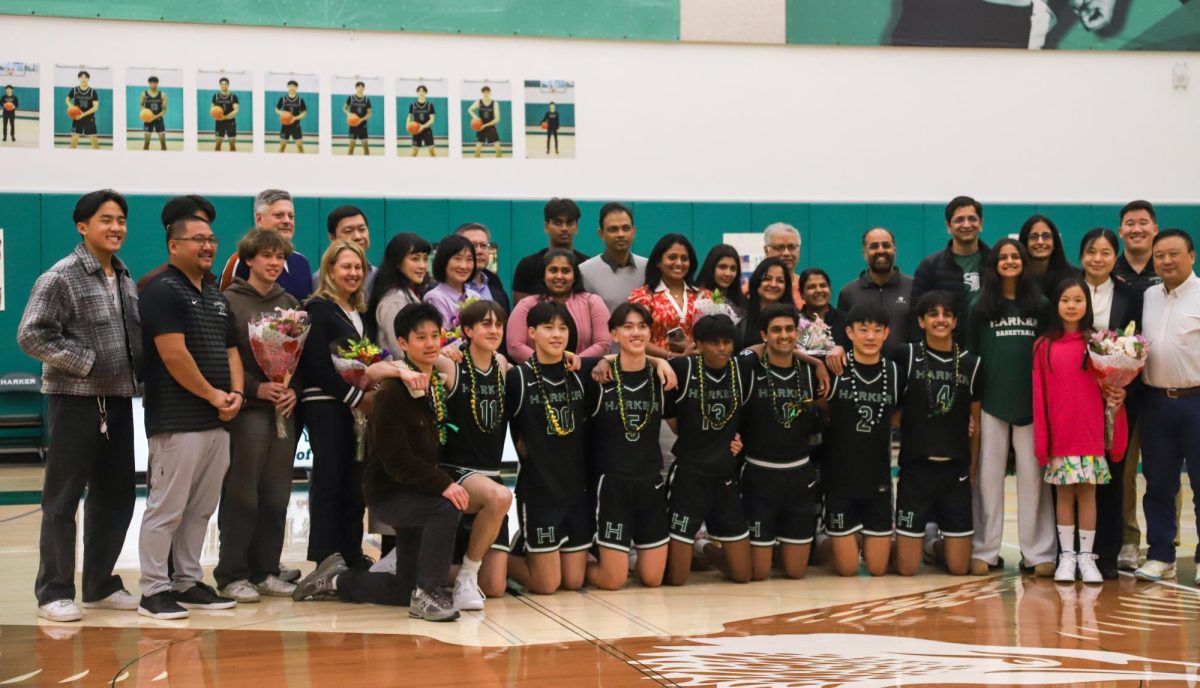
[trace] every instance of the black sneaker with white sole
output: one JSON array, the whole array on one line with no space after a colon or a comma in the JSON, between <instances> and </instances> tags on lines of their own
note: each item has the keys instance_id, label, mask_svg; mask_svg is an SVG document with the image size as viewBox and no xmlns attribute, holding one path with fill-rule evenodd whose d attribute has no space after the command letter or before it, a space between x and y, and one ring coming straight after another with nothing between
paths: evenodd
<instances>
[{"instance_id":1,"label":"black sneaker with white sole","mask_svg":"<svg viewBox=\"0 0 1200 688\"><path fill-rule=\"evenodd\" d=\"M143 595L138 606L139 615L157 619L169 620L187 618L189 614L188 610L182 606L176 601L174 593L165 591L149 596Z\"/></svg>"},{"instance_id":2,"label":"black sneaker with white sole","mask_svg":"<svg viewBox=\"0 0 1200 688\"><path fill-rule=\"evenodd\" d=\"M327 599L336 598L336 592L333 586L335 578L349 570L341 554L337 553L328 556L322 560L315 570L297 584L292 592L292 598L296 601Z\"/></svg>"},{"instance_id":3,"label":"black sneaker with white sole","mask_svg":"<svg viewBox=\"0 0 1200 688\"><path fill-rule=\"evenodd\" d=\"M233 608L238 603L233 599L220 596L213 588L201 582L197 582L192 588L182 592L175 593L175 599L180 606L186 609L209 610L221 610Z\"/></svg>"}]
</instances>

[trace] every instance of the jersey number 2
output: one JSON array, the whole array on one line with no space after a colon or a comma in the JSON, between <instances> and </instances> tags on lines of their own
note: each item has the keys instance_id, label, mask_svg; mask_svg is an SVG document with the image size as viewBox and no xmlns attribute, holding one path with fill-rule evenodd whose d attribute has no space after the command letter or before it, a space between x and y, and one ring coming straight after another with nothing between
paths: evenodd
<instances>
[{"instance_id":1,"label":"jersey number 2","mask_svg":"<svg viewBox=\"0 0 1200 688\"><path fill-rule=\"evenodd\" d=\"M860 419L856 426L856 431L869 434L872 430L873 410L870 406L860 406L857 408Z\"/></svg>"}]
</instances>

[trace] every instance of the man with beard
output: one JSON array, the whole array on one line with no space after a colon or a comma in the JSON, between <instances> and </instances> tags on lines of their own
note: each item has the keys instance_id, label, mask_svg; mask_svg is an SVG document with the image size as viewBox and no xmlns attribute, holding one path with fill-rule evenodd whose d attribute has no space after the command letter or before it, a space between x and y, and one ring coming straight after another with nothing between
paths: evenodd
<instances>
[{"instance_id":1,"label":"man with beard","mask_svg":"<svg viewBox=\"0 0 1200 688\"><path fill-rule=\"evenodd\" d=\"M895 323L885 344L885 353L890 353L907 342L906 327L910 307L913 281L911 276L903 275L895 265L896 245L894 236L887 228L875 227L865 231L862 240L862 252L868 268L861 272L858 278L841 289L838 300L837 309L846 314L856 305L869 303L881 306L888 312L890 322Z\"/></svg>"}]
</instances>

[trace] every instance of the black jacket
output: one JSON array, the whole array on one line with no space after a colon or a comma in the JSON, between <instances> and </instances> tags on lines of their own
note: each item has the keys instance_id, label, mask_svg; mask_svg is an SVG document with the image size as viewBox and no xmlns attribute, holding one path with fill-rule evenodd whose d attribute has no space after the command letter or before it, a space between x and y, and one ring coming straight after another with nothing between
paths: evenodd
<instances>
[{"instance_id":1,"label":"black jacket","mask_svg":"<svg viewBox=\"0 0 1200 688\"><path fill-rule=\"evenodd\" d=\"M1119 279L1113 278L1114 291L1109 320L1110 329L1119 331L1124 329L1131 322L1135 322L1135 328L1138 333L1142 331L1142 309L1144 294L1137 288Z\"/></svg>"},{"instance_id":2,"label":"black jacket","mask_svg":"<svg viewBox=\"0 0 1200 688\"><path fill-rule=\"evenodd\" d=\"M376 394L368 424L369 452L363 473L363 487L365 502L370 506L375 506L399 492L410 490L427 495L440 495L452 482L446 472L438 466L440 452L436 419L427 396L414 399L405 385L398 380L390 379L383 382Z\"/></svg>"},{"instance_id":3,"label":"black jacket","mask_svg":"<svg viewBox=\"0 0 1200 688\"><path fill-rule=\"evenodd\" d=\"M923 336L923 332L919 325L915 305L924 294L933 291L946 291L956 295L957 318L960 324L955 333L955 339L961 344L965 339L965 329L962 325L967 321L967 295L962 268L955 262L951 249L953 240L949 240L944 251L931 254L921 261L913 277L912 290L910 299L913 306L909 311L907 334L909 341L919 341ZM990 248L980 240L979 247L982 262L986 263Z\"/></svg>"},{"instance_id":4,"label":"black jacket","mask_svg":"<svg viewBox=\"0 0 1200 688\"><path fill-rule=\"evenodd\" d=\"M487 284L492 296L492 300L499 304L506 313L511 313L512 305L508 294L505 292L503 284L497 274L484 268L481 272L486 276Z\"/></svg>"},{"instance_id":5,"label":"black jacket","mask_svg":"<svg viewBox=\"0 0 1200 688\"><path fill-rule=\"evenodd\" d=\"M344 381L332 363L332 355L338 345L344 345L348 340L361 338L351 321L337 304L320 297L314 297L305 302L304 307L309 316L310 330L302 352L298 368L298 376L302 389L302 400L307 401L329 400L342 402L351 407L358 406L365 393Z\"/></svg>"}]
</instances>

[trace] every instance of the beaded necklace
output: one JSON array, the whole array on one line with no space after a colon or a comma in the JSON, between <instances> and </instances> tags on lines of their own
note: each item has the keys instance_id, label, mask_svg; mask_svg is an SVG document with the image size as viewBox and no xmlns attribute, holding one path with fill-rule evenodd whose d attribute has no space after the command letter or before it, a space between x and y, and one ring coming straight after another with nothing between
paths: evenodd
<instances>
[{"instance_id":1,"label":"beaded necklace","mask_svg":"<svg viewBox=\"0 0 1200 688\"><path fill-rule=\"evenodd\" d=\"M865 403L861 399L857 383L858 377L854 355L852 351L848 353L848 364L847 371L850 381L853 400L856 407ZM876 427L884 417L887 404L883 401L879 401L877 412L870 414L870 418L859 422L865 422L872 428ZM887 360L881 360L881 379L884 392L881 396L886 399L888 395L888 364Z\"/></svg>"},{"instance_id":2,"label":"beaded necklace","mask_svg":"<svg viewBox=\"0 0 1200 688\"><path fill-rule=\"evenodd\" d=\"M790 427L793 421L805 412L804 406L812 402L804 397L801 381L801 369L799 360L793 355L792 359L794 374L793 378L796 389L796 399L785 403L781 406L778 400L774 379L774 374L769 363L767 352L764 346L761 362L765 370L766 383L771 401L771 409L776 422L786 429Z\"/></svg>"},{"instance_id":3,"label":"beaded necklace","mask_svg":"<svg viewBox=\"0 0 1200 688\"><path fill-rule=\"evenodd\" d=\"M648 376L648 381L651 404L650 409L645 415L641 422L631 427L626 416L626 405L623 393L623 384L621 378L621 357L618 352L613 367L613 375L618 404L618 408L622 426L626 432L626 439L631 442L636 442L640 437L640 433L647 425L657 406L657 402L655 390L655 376L652 370Z\"/></svg>"},{"instance_id":4,"label":"beaded necklace","mask_svg":"<svg viewBox=\"0 0 1200 688\"><path fill-rule=\"evenodd\" d=\"M505 392L505 381L497 366L497 361L494 352L491 357L491 370L495 371L498 385L498 406L492 422L487 428L480 420L478 410L478 386L475 372L476 368L468 346L463 349L465 363L469 378L470 403L472 418L477 428L485 434L491 433L500 425L504 416Z\"/></svg>"},{"instance_id":5,"label":"beaded necklace","mask_svg":"<svg viewBox=\"0 0 1200 688\"><path fill-rule=\"evenodd\" d=\"M707 423L710 429L720 430L726 426L735 415L740 405L739 383L732 357L727 365L726 372L730 379L730 387L732 394L732 407L722 420L713 420L709 415L708 407L706 403L705 386L704 381L706 376L706 372L702 356L698 354L695 358L695 366L698 371L699 383L699 402L702 419Z\"/></svg>"},{"instance_id":6,"label":"beaded necklace","mask_svg":"<svg viewBox=\"0 0 1200 688\"><path fill-rule=\"evenodd\" d=\"M960 367L960 356L958 344L954 342L952 351L954 363L953 377L950 386L950 392L947 399L943 402L939 399L939 395L935 394L929 358L931 355L924 340L920 344L920 352L923 362L922 368L926 383L926 390L930 408L929 418L934 418L946 415L953 409L957 396Z\"/></svg>"},{"instance_id":7,"label":"beaded necklace","mask_svg":"<svg viewBox=\"0 0 1200 688\"><path fill-rule=\"evenodd\" d=\"M535 354L527 360L533 373L538 389L541 396L547 420L555 435L559 437L564 437L570 435L573 430L564 430L559 422L558 413L551 405L548 396Z\"/></svg>"},{"instance_id":8,"label":"beaded necklace","mask_svg":"<svg viewBox=\"0 0 1200 688\"><path fill-rule=\"evenodd\" d=\"M429 402L434 412L439 444L445 445L448 438L448 429L457 432L459 427L447 421L448 414L445 401L446 397L446 392L439 373L433 372L430 376L430 387ZM415 372L422 372L405 357L404 362L409 369Z\"/></svg>"}]
</instances>

